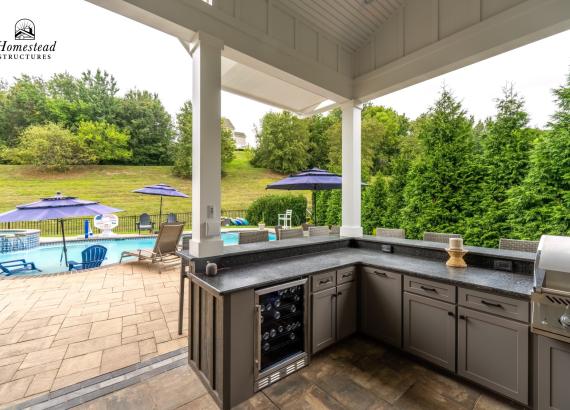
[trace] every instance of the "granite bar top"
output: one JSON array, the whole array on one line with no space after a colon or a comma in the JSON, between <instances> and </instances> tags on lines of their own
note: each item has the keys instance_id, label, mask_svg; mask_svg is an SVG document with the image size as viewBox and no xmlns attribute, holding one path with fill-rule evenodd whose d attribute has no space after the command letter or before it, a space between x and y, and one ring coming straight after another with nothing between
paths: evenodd
<instances>
[{"instance_id":1,"label":"granite bar top","mask_svg":"<svg viewBox=\"0 0 570 410\"><path fill-rule=\"evenodd\" d=\"M444 262L435 260L381 252L376 250L347 247L337 249L263 262L236 266L223 269L215 276L211 277L198 273L191 274L195 280L218 294L226 294L246 289L259 288L299 278L314 273L351 265L360 264L383 268L406 274L485 291L490 291L513 297L528 299L533 289L534 279L532 275L519 274L489 269L470 267L464 269L447 267ZM524 258L524 252L515 252L520 255ZM425 247L427 242L418 241ZM432 243L433 246L445 245Z\"/></svg>"},{"instance_id":2,"label":"granite bar top","mask_svg":"<svg viewBox=\"0 0 570 410\"><path fill-rule=\"evenodd\" d=\"M213 256L206 258L201 258L191 255L188 250L179 251L179 255L184 258L191 261L203 259L215 260L216 258L228 256L242 255L286 248L293 248L304 247L309 245L328 244L336 242L344 242L348 240L357 243L361 241L397 245L444 251L448 244L420 240L380 237L370 235L366 235L356 238L340 237L337 235L329 235L327 236L321 236L297 238L278 241L272 241L230 246L224 246L222 254ZM464 246L471 254L529 262L534 262L535 254L526 252L505 250L470 246Z\"/></svg>"}]
</instances>

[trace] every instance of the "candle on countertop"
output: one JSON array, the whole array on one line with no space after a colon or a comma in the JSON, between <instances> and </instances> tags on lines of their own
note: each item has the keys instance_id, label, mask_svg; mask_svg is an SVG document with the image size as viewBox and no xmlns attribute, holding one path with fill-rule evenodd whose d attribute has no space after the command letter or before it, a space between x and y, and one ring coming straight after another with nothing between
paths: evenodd
<instances>
[{"instance_id":1,"label":"candle on countertop","mask_svg":"<svg viewBox=\"0 0 570 410\"><path fill-rule=\"evenodd\" d=\"M450 238L449 241L449 248L452 249L463 249L463 239L461 238Z\"/></svg>"}]
</instances>

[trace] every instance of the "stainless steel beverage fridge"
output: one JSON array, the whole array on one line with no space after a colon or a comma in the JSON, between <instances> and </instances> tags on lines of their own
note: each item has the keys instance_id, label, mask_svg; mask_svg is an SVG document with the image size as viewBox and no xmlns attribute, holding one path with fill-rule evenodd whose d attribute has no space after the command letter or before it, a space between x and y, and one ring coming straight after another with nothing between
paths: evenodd
<instances>
[{"instance_id":1,"label":"stainless steel beverage fridge","mask_svg":"<svg viewBox=\"0 0 570 410\"><path fill-rule=\"evenodd\" d=\"M307 365L308 360L307 301L307 278L280 285L261 289L255 291L256 314L255 339L255 391L259 390L273 383Z\"/></svg>"}]
</instances>

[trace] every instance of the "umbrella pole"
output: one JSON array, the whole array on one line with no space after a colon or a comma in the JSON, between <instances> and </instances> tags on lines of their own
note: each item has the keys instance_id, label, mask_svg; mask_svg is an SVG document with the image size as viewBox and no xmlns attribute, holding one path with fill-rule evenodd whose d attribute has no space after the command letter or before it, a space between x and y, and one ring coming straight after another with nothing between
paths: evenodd
<instances>
[{"instance_id":1,"label":"umbrella pole","mask_svg":"<svg viewBox=\"0 0 570 410\"><path fill-rule=\"evenodd\" d=\"M162 211L163 201L163 197L161 194L160 198L160 202L159 219L159 227L160 229L160 225L162 220Z\"/></svg>"},{"instance_id":2,"label":"umbrella pole","mask_svg":"<svg viewBox=\"0 0 570 410\"><path fill-rule=\"evenodd\" d=\"M314 223L317 227L318 226L317 219L317 214L316 193L315 191L312 191L313 213L313 217Z\"/></svg>"},{"instance_id":3,"label":"umbrella pole","mask_svg":"<svg viewBox=\"0 0 570 410\"><path fill-rule=\"evenodd\" d=\"M68 266L68 258L67 251L65 234L64 227L64 220L62 219L60 219L61 228L63 241L63 250L65 261L65 266Z\"/></svg>"}]
</instances>

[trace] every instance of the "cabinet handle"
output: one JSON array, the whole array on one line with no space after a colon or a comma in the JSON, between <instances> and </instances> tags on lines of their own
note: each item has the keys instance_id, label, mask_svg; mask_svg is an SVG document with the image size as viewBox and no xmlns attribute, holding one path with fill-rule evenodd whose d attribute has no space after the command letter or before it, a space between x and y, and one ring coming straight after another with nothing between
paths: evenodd
<instances>
[{"instance_id":1,"label":"cabinet handle","mask_svg":"<svg viewBox=\"0 0 570 410\"><path fill-rule=\"evenodd\" d=\"M462 315L461 316L460 314L459 319L464 320L468 319L465 317L467 316Z\"/></svg>"},{"instance_id":2,"label":"cabinet handle","mask_svg":"<svg viewBox=\"0 0 570 410\"><path fill-rule=\"evenodd\" d=\"M456 315L452 312L448 312L448 316L454 317Z\"/></svg>"},{"instance_id":3,"label":"cabinet handle","mask_svg":"<svg viewBox=\"0 0 570 410\"><path fill-rule=\"evenodd\" d=\"M373 273L379 276L386 277L388 277L388 275L384 272L379 271L375 270L374 269Z\"/></svg>"},{"instance_id":4,"label":"cabinet handle","mask_svg":"<svg viewBox=\"0 0 570 410\"><path fill-rule=\"evenodd\" d=\"M341 296L342 294L342 292L339 292L338 291L337 296Z\"/></svg>"},{"instance_id":5,"label":"cabinet handle","mask_svg":"<svg viewBox=\"0 0 570 410\"><path fill-rule=\"evenodd\" d=\"M435 288L429 287L422 285L421 284L420 288L425 291L433 292L437 292L437 290Z\"/></svg>"},{"instance_id":6,"label":"cabinet handle","mask_svg":"<svg viewBox=\"0 0 570 410\"><path fill-rule=\"evenodd\" d=\"M326 284L331 282L331 279L330 278L325 280L321 280L320 279L319 284L323 285L321 284Z\"/></svg>"},{"instance_id":7,"label":"cabinet handle","mask_svg":"<svg viewBox=\"0 0 570 410\"><path fill-rule=\"evenodd\" d=\"M331 298L335 298L338 296L336 294L332 294L331 297Z\"/></svg>"},{"instance_id":8,"label":"cabinet handle","mask_svg":"<svg viewBox=\"0 0 570 410\"><path fill-rule=\"evenodd\" d=\"M499 308L503 308L503 306L499 303L495 303L489 302L485 300L481 300L481 303L487 306Z\"/></svg>"},{"instance_id":9,"label":"cabinet handle","mask_svg":"<svg viewBox=\"0 0 570 410\"><path fill-rule=\"evenodd\" d=\"M352 273L345 273L347 274L343 274L342 277L343 278L347 278L352 276Z\"/></svg>"}]
</instances>

